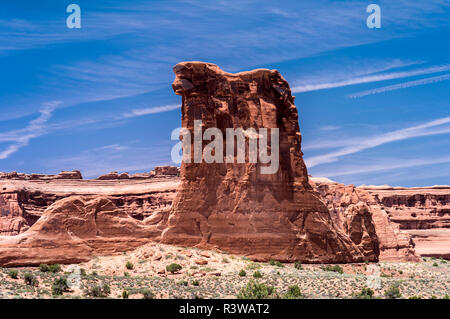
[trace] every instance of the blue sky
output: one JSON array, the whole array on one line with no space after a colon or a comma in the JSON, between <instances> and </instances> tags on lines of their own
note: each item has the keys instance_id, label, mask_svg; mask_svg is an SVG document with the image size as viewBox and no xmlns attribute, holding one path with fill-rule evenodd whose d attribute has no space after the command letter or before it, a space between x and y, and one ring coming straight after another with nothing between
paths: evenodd
<instances>
[{"instance_id":1,"label":"blue sky","mask_svg":"<svg viewBox=\"0 0 450 319\"><path fill-rule=\"evenodd\" d=\"M0 171L57 173L61 170L81 169L85 177L94 177L112 170L134 172L150 171L155 165L171 164L170 151L175 142L170 139L170 132L180 125L180 98L170 89L173 78L172 66L181 61L197 60L215 63L226 71L235 72L258 68L278 69L289 82L296 98L303 141L304 157L312 176L325 176L343 183L421 186L450 183L450 1L180 1L85 1L28 1L18 0L0 4ZM66 28L66 6L76 2L81 8L82 29ZM372 2L381 6L381 29L368 29L366 8Z\"/></svg>"}]
</instances>

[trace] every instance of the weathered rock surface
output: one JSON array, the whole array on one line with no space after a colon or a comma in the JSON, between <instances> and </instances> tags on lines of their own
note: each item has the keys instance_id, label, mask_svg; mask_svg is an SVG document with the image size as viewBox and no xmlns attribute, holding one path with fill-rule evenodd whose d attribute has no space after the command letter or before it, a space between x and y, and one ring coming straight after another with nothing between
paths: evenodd
<instances>
[{"instance_id":1,"label":"weathered rock surface","mask_svg":"<svg viewBox=\"0 0 450 319\"><path fill-rule=\"evenodd\" d=\"M86 261L97 255L108 255L132 249L147 243L161 232L157 227L146 221L138 221L119 209L108 199L104 197L98 197L94 198L77 196L72 196L56 202L50 206L36 223L24 233L14 236L0 237L0 265L6 266L37 265L43 263L74 263Z\"/></svg>"},{"instance_id":2,"label":"weathered rock surface","mask_svg":"<svg viewBox=\"0 0 450 319\"><path fill-rule=\"evenodd\" d=\"M182 96L182 126L194 134L194 120L202 120L203 130L214 127L218 128L225 134L225 128L280 128L280 167L277 173L269 175L260 174L260 164L242 163L181 163L181 183L170 214L167 228L162 235L162 242L172 244L205 248L215 247L231 253L243 254L257 260L277 259L283 261L299 260L310 263L329 262L354 262L364 260L364 255L348 236L335 227L327 209L308 183L308 178L300 147L301 141L297 110L288 84L278 71L261 69L237 74L226 73L214 64L195 62L179 63L174 69L176 76L173 86L175 93Z\"/></svg>"},{"instance_id":3,"label":"weathered rock surface","mask_svg":"<svg viewBox=\"0 0 450 319\"><path fill-rule=\"evenodd\" d=\"M34 174L28 174L13 172L8 173L0 172L0 179L7 179L30 180L43 180L66 179L73 179L77 180L83 178L81 174L81 172L76 170L77 171L63 171L60 173L56 175Z\"/></svg>"},{"instance_id":4,"label":"weathered rock surface","mask_svg":"<svg viewBox=\"0 0 450 319\"><path fill-rule=\"evenodd\" d=\"M353 242L362 248L366 255L370 255L374 253L378 254L381 261L419 261L414 249L414 243L409 234L401 231L399 225L391 221L388 213L380 202L366 190L352 185L344 185L322 178L310 178L310 182L326 204L336 224L349 235Z\"/></svg>"},{"instance_id":5,"label":"weathered rock surface","mask_svg":"<svg viewBox=\"0 0 450 319\"><path fill-rule=\"evenodd\" d=\"M136 219L141 220L161 211L167 211L170 207L175 196L176 188L179 182L176 176L161 176L157 178L134 180L52 180L47 181L35 180L0 180L0 236L21 234L31 227L43 214L48 207L57 201L74 195L87 196L104 196L113 202L119 209Z\"/></svg>"},{"instance_id":6,"label":"weathered rock surface","mask_svg":"<svg viewBox=\"0 0 450 319\"><path fill-rule=\"evenodd\" d=\"M393 187L375 187L368 186L364 187L359 187L358 190L364 190L374 198L378 206L382 207L394 224L399 225L402 234L407 234L411 236L415 244L415 250L420 256L438 257L450 259L450 186L418 187L411 188Z\"/></svg>"}]
</instances>

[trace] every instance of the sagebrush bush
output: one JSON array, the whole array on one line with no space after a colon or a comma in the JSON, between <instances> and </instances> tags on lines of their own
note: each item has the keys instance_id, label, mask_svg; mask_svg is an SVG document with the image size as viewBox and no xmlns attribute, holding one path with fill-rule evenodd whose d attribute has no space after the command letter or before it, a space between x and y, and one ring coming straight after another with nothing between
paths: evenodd
<instances>
[{"instance_id":1,"label":"sagebrush bush","mask_svg":"<svg viewBox=\"0 0 450 319\"><path fill-rule=\"evenodd\" d=\"M270 260L269 263L270 265L280 267L284 267L284 265L279 261L274 260Z\"/></svg>"},{"instance_id":2,"label":"sagebrush bush","mask_svg":"<svg viewBox=\"0 0 450 319\"><path fill-rule=\"evenodd\" d=\"M257 270L257 271L254 272L253 275L254 278L262 278L262 273L261 272Z\"/></svg>"},{"instance_id":3,"label":"sagebrush bush","mask_svg":"<svg viewBox=\"0 0 450 319\"><path fill-rule=\"evenodd\" d=\"M94 285L90 287L86 293L86 295L91 296L89 297L103 298L108 296L111 292L110 288L108 284L104 283L101 287L101 285Z\"/></svg>"},{"instance_id":4,"label":"sagebrush bush","mask_svg":"<svg viewBox=\"0 0 450 319\"><path fill-rule=\"evenodd\" d=\"M143 289L141 292L143 296L143 299L153 299L155 298L155 294L149 289Z\"/></svg>"},{"instance_id":5,"label":"sagebrush bush","mask_svg":"<svg viewBox=\"0 0 450 319\"><path fill-rule=\"evenodd\" d=\"M304 269L302 267L302 266L301 262L296 261L294 264L294 268L300 270Z\"/></svg>"},{"instance_id":6,"label":"sagebrush bush","mask_svg":"<svg viewBox=\"0 0 450 319\"><path fill-rule=\"evenodd\" d=\"M342 274L343 274L343 268L341 266L337 265L332 266L328 265L324 267L322 267L322 270L327 271L336 272Z\"/></svg>"},{"instance_id":7,"label":"sagebrush bush","mask_svg":"<svg viewBox=\"0 0 450 319\"><path fill-rule=\"evenodd\" d=\"M66 277L60 277L56 279L55 279L52 285L52 288L51 288L53 296L62 295L69 288Z\"/></svg>"},{"instance_id":8,"label":"sagebrush bush","mask_svg":"<svg viewBox=\"0 0 450 319\"><path fill-rule=\"evenodd\" d=\"M385 297L388 299L397 299L401 298L400 288L399 288L398 284L392 284L385 292Z\"/></svg>"},{"instance_id":9,"label":"sagebrush bush","mask_svg":"<svg viewBox=\"0 0 450 319\"><path fill-rule=\"evenodd\" d=\"M169 272L173 274L176 273L182 269L182 266L178 264L174 263L171 264L166 266L166 270Z\"/></svg>"},{"instance_id":10,"label":"sagebrush bush","mask_svg":"<svg viewBox=\"0 0 450 319\"><path fill-rule=\"evenodd\" d=\"M241 277L245 277L246 275L246 274L245 270L241 269L243 270L240 270L239 275Z\"/></svg>"},{"instance_id":11,"label":"sagebrush bush","mask_svg":"<svg viewBox=\"0 0 450 319\"><path fill-rule=\"evenodd\" d=\"M133 262L132 264L129 260L126 264L126 268L129 270L133 270L134 268Z\"/></svg>"},{"instance_id":12,"label":"sagebrush bush","mask_svg":"<svg viewBox=\"0 0 450 319\"><path fill-rule=\"evenodd\" d=\"M39 286L39 282L37 278L32 273L28 272L24 274L24 280L25 284L36 287Z\"/></svg>"},{"instance_id":13,"label":"sagebrush bush","mask_svg":"<svg viewBox=\"0 0 450 319\"><path fill-rule=\"evenodd\" d=\"M40 264L39 266L39 270L42 272L46 272L57 273L61 271L62 270L60 265L58 264L49 265L45 264Z\"/></svg>"},{"instance_id":14,"label":"sagebrush bush","mask_svg":"<svg viewBox=\"0 0 450 319\"><path fill-rule=\"evenodd\" d=\"M288 299L302 299L303 297L303 296L300 289L297 285L293 285L288 287L288 291L284 294L283 298Z\"/></svg>"},{"instance_id":15,"label":"sagebrush bush","mask_svg":"<svg viewBox=\"0 0 450 319\"><path fill-rule=\"evenodd\" d=\"M274 299L279 298L275 288L273 286L269 286L263 283L259 283L252 280L246 284L246 286L242 288L237 296L238 299Z\"/></svg>"},{"instance_id":16,"label":"sagebrush bush","mask_svg":"<svg viewBox=\"0 0 450 319\"><path fill-rule=\"evenodd\" d=\"M372 289L368 288L361 288L363 289L359 292L355 294L353 294L353 297L357 299L372 299L374 294L374 291Z\"/></svg>"},{"instance_id":17,"label":"sagebrush bush","mask_svg":"<svg viewBox=\"0 0 450 319\"><path fill-rule=\"evenodd\" d=\"M8 276L13 279L17 279L18 277L18 271L16 270L9 270L8 272Z\"/></svg>"}]
</instances>

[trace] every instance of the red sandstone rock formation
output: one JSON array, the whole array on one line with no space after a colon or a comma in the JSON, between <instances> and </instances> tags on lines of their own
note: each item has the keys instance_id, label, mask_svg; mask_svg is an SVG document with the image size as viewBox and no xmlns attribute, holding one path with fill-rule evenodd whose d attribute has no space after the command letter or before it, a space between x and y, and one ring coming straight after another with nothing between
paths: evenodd
<instances>
[{"instance_id":1,"label":"red sandstone rock formation","mask_svg":"<svg viewBox=\"0 0 450 319\"><path fill-rule=\"evenodd\" d=\"M86 261L97 255L108 255L129 250L149 242L159 234L160 230L155 226L150 225L145 221L139 221L120 210L109 200L103 197L94 198L74 196L58 201L50 206L36 223L26 232L17 236L0 237L0 265L5 266L36 265L43 263L74 263Z\"/></svg>"},{"instance_id":2,"label":"red sandstone rock formation","mask_svg":"<svg viewBox=\"0 0 450 319\"><path fill-rule=\"evenodd\" d=\"M351 240L334 226L328 211L308 183L308 178L300 147L301 137L299 130L297 110L288 84L278 71L261 69L237 74L226 73L214 64L195 62L179 63L174 69L176 76L173 86L175 93L182 96L182 125L193 134L194 120L202 120L204 130L215 126L225 133L225 128L280 128L280 168L276 174L266 175L260 173L261 164L183 163L181 167L181 184L168 221L168 226L162 235L163 243L207 248L216 247L231 253L243 254L257 260L277 259L283 261L299 260L310 263L329 262L355 262L364 260L363 254Z\"/></svg>"},{"instance_id":3,"label":"red sandstone rock formation","mask_svg":"<svg viewBox=\"0 0 450 319\"><path fill-rule=\"evenodd\" d=\"M54 179L46 181L36 180L0 180L0 236L11 235L16 235L24 232L34 224L43 214L48 207L57 201L73 195L88 196L105 196L110 200L122 211L137 219L142 220L160 211L167 211L170 207L175 196L176 188L178 184L178 178L173 176L161 176L157 178L134 180L106 180L102 181L94 180L66 180Z\"/></svg>"},{"instance_id":4,"label":"red sandstone rock formation","mask_svg":"<svg viewBox=\"0 0 450 319\"><path fill-rule=\"evenodd\" d=\"M373 187L367 186L358 188L359 191L364 191L374 198L377 206L387 214L394 225L399 225L400 233L411 236L415 244L416 253L422 256L436 257L450 259L450 186L444 186L404 188L400 187Z\"/></svg>"},{"instance_id":5,"label":"red sandstone rock formation","mask_svg":"<svg viewBox=\"0 0 450 319\"><path fill-rule=\"evenodd\" d=\"M82 179L82 176L80 171L63 171L57 175L34 174L27 174L14 172L6 173L0 172L0 179L7 179L30 180L43 180L66 179Z\"/></svg>"},{"instance_id":6,"label":"red sandstone rock formation","mask_svg":"<svg viewBox=\"0 0 450 319\"><path fill-rule=\"evenodd\" d=\"M337 225L346 232L355 243L362 248L366 255L379 251L379 259L382 261L419 261L414 250L414 244L409 235L405 232L401 232L398 224L392 222L384 207L377 199L364 189L354 187L353 185L344 185L322 178L311 178L310 182L326 204Z\"/></svg>"}]
</instances>

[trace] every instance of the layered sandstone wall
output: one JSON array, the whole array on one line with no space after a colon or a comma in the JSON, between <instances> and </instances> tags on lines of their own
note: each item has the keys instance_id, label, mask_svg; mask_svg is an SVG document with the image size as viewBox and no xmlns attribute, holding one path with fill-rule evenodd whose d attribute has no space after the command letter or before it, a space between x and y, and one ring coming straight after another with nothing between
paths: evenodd
<instances>
[{"instance_id":1,"label":"layered sandstone wall","mask_svg":"<svg viewBox=\"0 0 450 319\"><path fill-rule=\"evenodd\" d=\"M337 225L347 233L353 241L366 248L367 253L373 251L369 248L376 246L379 253L379 259L382 261L419 261L418 257L415 251L415 244L408 233L400 230L400 225L392 221L391 217L377 197L374 196L364 189L355 187L354 185L344 185L322 178L311 178L310 181L316 191L320 194L322 199L327 205Z\"/></svg>"},{"instance_id":2,"label":"layered sandstone wall","mask_svg":"<svg viewBox=\"0 0 450 319\"><path fill-rule=\"evenodd\" d=\"M399 225L401 232L411 236L415 244L415 249L418 254L423 256L438 257L450 259L450 186L444 186L404 188L400 187L373 187L368 186L357 188L368 193L374 198L378 206L383 208L393 222Z\"/></svg>"}]
</instances>

